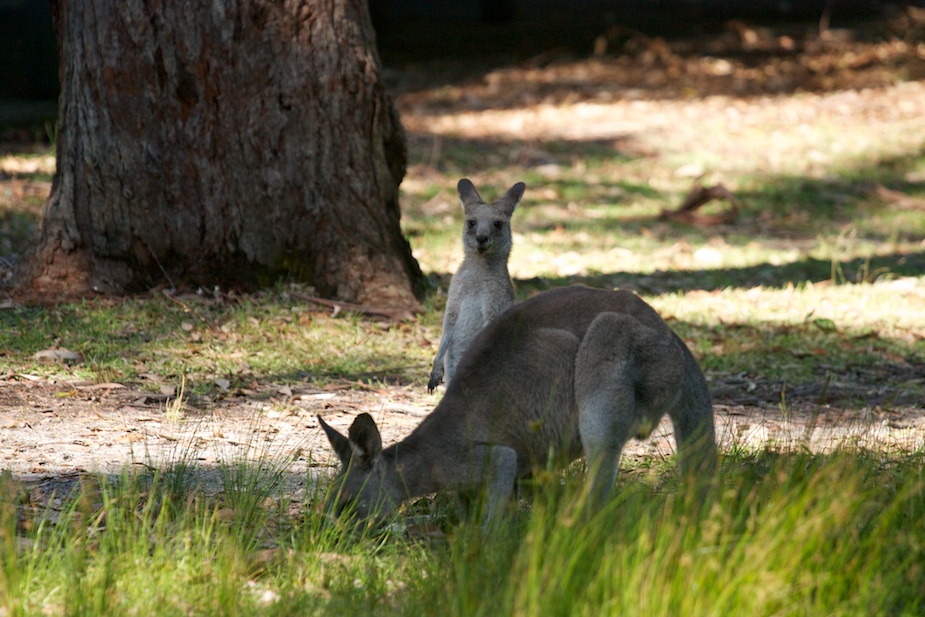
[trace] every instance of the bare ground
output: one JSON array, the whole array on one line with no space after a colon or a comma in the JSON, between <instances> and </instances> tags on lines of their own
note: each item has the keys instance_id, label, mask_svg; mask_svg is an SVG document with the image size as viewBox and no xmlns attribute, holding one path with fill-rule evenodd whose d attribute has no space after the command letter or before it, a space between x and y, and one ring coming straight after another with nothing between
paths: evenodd
<instances>
[{"instance_id":1,"label":"bare ground","mask_svg":"<svg viewBox=\"0 0 925 617\"><path fill-rule=\"evenodd\" d=\"M199 487L208 492L219 492L217 469L220 464L265 459L287 466L282 491L287 500L303 502L319 472L329 473L335 463L315 417L319 414L344 433L356 415L366 411L375 417L387 444L403 438L432 408L440 396L426 394L422 385L358 389L354 383L328 387L263 385L256 394L205 402L187 399L179 417L172 416L176 400L118 384L97 384L48 381L25 375L7 375L0 383L0 468L10 471L27 492L31 505L38 511L61 508L63 498L85 473L116 475L128 469L142 470L160 465L181 463L197 471ZM718 434L722 447L759 448L773 443L784 449L803 446L819 452L843 445L891 451L911 451L925 447L925 415L920 405L851 408L845 405L820 405L798 396L783 410L780 403L754 395L748 404L731 403L748 388L731 377L723 384L715 408ZM626 459L670 457L675 448L670 423L665 419L649 440L629 443L624 455Z\"/></svg>"}]
</instances>

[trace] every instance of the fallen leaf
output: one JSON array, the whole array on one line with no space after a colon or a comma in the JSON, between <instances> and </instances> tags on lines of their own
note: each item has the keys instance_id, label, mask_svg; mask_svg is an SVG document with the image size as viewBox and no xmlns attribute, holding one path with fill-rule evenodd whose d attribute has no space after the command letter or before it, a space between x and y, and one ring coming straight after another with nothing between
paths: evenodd
<instances>
[{"instance_id":1,"label":"fallen leaf","mask_svg":"<svg viewBox=\"0 0 925 617\"><path fill-rule=\"evenodd\" d=\"M82 362L83 358L82 354L62 348L53 348L40 351L34 354L33 359L40 364L76 364Z\"/></svg>"}]
</instances>

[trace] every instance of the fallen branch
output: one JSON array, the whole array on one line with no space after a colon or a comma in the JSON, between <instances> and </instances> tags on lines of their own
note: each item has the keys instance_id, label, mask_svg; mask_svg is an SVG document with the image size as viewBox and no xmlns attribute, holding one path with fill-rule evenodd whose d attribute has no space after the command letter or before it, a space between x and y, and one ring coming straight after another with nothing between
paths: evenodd
<instances>
[{"instance_id":1,"label":"fallen branch","mask_svg":"<svg viewBox=\"0 0 925 617\"><path fill-rule=\"evenodd\" d=\"M663 210L659 217L663 219L677 221L697 226L710 226L732 224L738 219L739 211L738 203L734 195L725 187L721 184L708 187L702 186L698 180L678 209L674 211ZM730 205L729 209L721 213L710 215L698 215L693 212L712 200L727 200Z\"/></svg>"},{"instance_id":2,"label":"fallen branch","mask_svg":"<svg viewBox=\"0 0 925 617\"><path fill-rule=\"evenodd\" d=\"M333 308L335 317L342 310L346 310L363 314L384 317L396 321L414 320L414 311L407 308L402 308L392 309L365 305L361 305L338 301L301 294L294 294L297 298L323 306Z\"/></svg>"}]
</instances>

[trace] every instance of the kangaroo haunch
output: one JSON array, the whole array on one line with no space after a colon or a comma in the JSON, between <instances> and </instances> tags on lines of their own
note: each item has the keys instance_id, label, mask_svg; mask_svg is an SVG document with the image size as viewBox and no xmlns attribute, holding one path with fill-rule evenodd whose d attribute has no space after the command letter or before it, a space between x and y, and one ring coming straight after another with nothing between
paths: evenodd
<instances>
[{"instance_id":1,"label":"kangaroo haunch","mask_svg":"<svg viewBox=\"0 0 925 617\"><path fill-rule=\"evenodd\" d=\"M576 286L548 291L509 308L479 333L463 358L439 405L403 440L383 450L379 431L368 413L358 416L345 437L318 418L342 464L330 491L337 512L350 504L361 518L388 516L404 499L441 491L458 491L465 500L484 490L487 522L496 518L511 496L515 480L549 464L551 455L560 467L584 454L588 462L590 498L601 504L614 485L623 447L630 437L646 438L666 413L673 423L682 473L696 483L710 477L716 465L715 431L711 400L705 378L687 347L648 304L631 292L598 290Z\"/></svg>"}]
</instances>

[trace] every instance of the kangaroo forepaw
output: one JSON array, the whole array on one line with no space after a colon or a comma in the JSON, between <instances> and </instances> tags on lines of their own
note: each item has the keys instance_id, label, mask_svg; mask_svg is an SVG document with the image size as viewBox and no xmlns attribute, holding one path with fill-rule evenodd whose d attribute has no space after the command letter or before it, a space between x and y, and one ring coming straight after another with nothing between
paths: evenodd
<instances>
[{"instance_id":1,"label":"kangaroo forepaw","mask_svg":"<svg viewBox=\"0 0 925 617\"><path fill-rule=\"evenodd\" d=\"M427 388L428 388L428 393L432 393L437 387L441 383L443 375L433 372L430 377Z\"/></svg>"}]
</instances>

